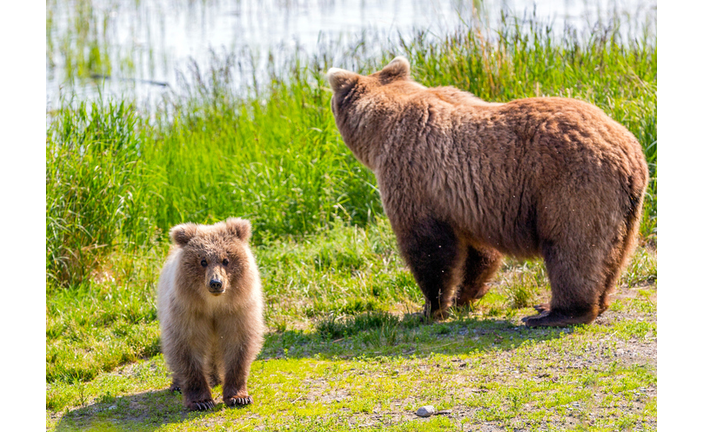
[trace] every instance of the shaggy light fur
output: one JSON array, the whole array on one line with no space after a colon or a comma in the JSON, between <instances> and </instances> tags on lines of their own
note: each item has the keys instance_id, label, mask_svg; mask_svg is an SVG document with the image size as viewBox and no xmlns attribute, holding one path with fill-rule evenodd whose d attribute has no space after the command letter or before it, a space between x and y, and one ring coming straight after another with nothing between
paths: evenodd
<instances>
[{"instance_id":1,"label":"shaggy light fur","mask_svg":"<svg viewBox=\"0 0 702 432\"><path fill-rule=\"evenodd\" d=\"M173 374L172 390L182 390L186 407L192 410L206 410L215 407L209 388L223 381L223 401L228 406L247 404L253 402L246 388L250 367L262 347L264 327L263 316L263 299L258 269L248 243L251 233L251 225L246 219L230 218L210 226L187 223L173 227L170 232L173 245L161 273L158 286L158 313L161 329L162 349L167 363Z\"/></svg>"},{"instance_id":2,"label":"shaggy light fur","mask_svg":"<svg viewBox=\"0 0 702 432\"><path fill-rule=\"evenodd\" d=\"M609 306L608 298L635 243L648 175L647 163L639 144L632 134L593 105L569 98L532 98L493 104L451 87L427 88L411 80L408 60L398 57L380 71L365 77L336 67L327 72L333 92L332 108L339 131L354 155L375 173L386 213L396 234L400 250L426 298L426 314L441 319L451 304L464 305L487 292L486 282L499 267L502 253L522 258L543 256L550 280L552 295L550 305L536 306L540 314L524 319L529 327L590 323Z\"/></svg>"}]
</instances>

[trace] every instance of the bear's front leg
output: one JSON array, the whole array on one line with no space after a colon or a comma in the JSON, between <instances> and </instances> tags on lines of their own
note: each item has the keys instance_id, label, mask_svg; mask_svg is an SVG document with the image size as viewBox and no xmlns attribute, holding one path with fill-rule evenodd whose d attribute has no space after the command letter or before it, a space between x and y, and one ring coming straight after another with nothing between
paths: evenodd
<instances>
[{"instance_id":1,"label":"bear's front leg","mask_svg":"<svg viewBox=\"0 0 702 432\"><path fill-rule=\"evenodd\" d=\"M203 383L199 383L196 385L192 385L182 391L185 398L185 404L188 409L195 411L206 411L214 408L215 404L212 398L211 393L203 375Z\"/></svg>"},{"instance_id":2,"label":"bear's front leg","mask_svg":"<svg viewBox=\"0 0 702 432\"><path fill-rule=\"evenodd\" d=\"M406 224L407 228L400 228L395 230L397 235L399 248L426 300L425 313L428 319L445 319L447 309L452 305L457 286L460 282L460 271L466 254L459 246L459 242L452 227L447 223L430 218L414 223Z\"/></svg>"},{"instance_id":3,"label":"bear's front leg","mask_svg":"<svg viewBox=\"0 0 702 432\"><path fill-rule=\"evenodd\" d=\"M226 405L232 407L238 405L247 405L253 403L253 398L248 394L247 387L247 382L250 366L253 360L253 356L245 350L231 350L229 358L225 361L226 369L223 390L223 400Z\"/></svg>"},{"instance_id":4,"label":"bear's front leg","mask_svg":"<svg viewBox=\"0 0 702 432\"><path fill-rule=\"evenodd\" d=\"M203 411L211 409L215 406L203 368L202 362L197 360L193 355L192 350L186 349L181 354L178 363L180 367L176 375L177 380L184 397L186 407L191 410L198 411Z\"/></svg>"}]
</instances>

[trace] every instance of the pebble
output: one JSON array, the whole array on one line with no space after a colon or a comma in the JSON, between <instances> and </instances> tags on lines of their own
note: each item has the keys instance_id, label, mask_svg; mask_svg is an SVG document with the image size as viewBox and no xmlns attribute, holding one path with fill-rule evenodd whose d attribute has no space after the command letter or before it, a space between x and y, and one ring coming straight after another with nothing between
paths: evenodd
<instances>
[{"instance_id":1,"label":"pebble","mask_svg":"<svg viewBox=\"0 0 702 432\"><path fill-rule=\"evenodd\" d=\"M434 407L430 405L426 405L428 406L423 406L418 409L416 413L417 416L424 417L429 417L434 414L436 413L436 411Z\"/></svg>"}]
</instances>

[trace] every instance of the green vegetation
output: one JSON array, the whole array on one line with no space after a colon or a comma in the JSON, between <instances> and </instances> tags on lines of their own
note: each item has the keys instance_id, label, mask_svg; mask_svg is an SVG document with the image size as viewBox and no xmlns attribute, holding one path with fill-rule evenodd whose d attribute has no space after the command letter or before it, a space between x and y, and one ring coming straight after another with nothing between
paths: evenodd
<instances>
[{"instance_id":1,"label":"green vegetation","mask_svg":"<svg viewBox=\"0 0 702 432\"><path fill-rule=\"evenodd\" d=\"M339 136L332 116L323 71L332 66L324 53L312 59L290 58L286 76L268 75L266 83L243 93L230 89L230 60L226 58L206 73L196 73L180 93L174 93L161 108L145 117L127 103L64 104L47 121L47 360L47 428L62 430L198 430L202 429L341 430L363 426L370 430L465 430L485 423L506 430L652 430L656 428L656 77L656 39L648 36L627 42L615 31L596 33L584 40L571 32L557 38L542 25L520 27L506 19L494 38L467 26L438 41L420 32L396 46L383 46L381 57L358 57L358 49L348 51L349 65L334 65L369 72L399 54L409 57L415 79L427 85L454 85L493 102L538 95L569 96L593 102L634 132L646 152L652 175L641 231L643 241L621 281L620 293L610 309L593 325L562 329L525 329L518 319L531 313L530 306L548 299L548 282L542 263L506 260L489 294L467 310L453 310L448 321L426 325L417 317L424 299L396 251L394 236L382 211L373 174L356 161ZM252 369L250 385L256 404L243 409L224 409L221 403L210 413L185 413L178 395L167 393L168 374L160 352L154 288L168 248L167 229L184 221L211 223L231 216L249 217L254 227L253 244L263 279L268 330L264 349ZM450 412L423 420L412 414L425 403Z\"/></svg>"}]
</instances>

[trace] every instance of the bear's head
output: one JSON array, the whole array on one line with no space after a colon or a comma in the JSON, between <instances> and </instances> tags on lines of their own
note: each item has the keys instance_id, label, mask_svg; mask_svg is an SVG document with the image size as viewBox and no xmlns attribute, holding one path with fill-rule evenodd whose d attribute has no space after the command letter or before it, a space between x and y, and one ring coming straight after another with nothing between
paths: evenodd
<instances>
[{"instance_id":1,"label":"bear's head","mask_svg":"<svg viewBox=\"0 0 702 432\"><path fill-rule=\"evenodd\" d=\"M333 92L331 104L337 126L346 144L360 161L370 168L376 168L374 160L379 150L378 145L374 145L378 138L388 134L389 120L401 113L403 100L426 88L410 78L410 66L407 59L400 56L393 60L381 70L366 77L344 69L332 68L327 71L327 78Z\"/></svg>"},{"instance_id":2,"label":"bear's head","mask_svg":"<svg viewBox=\"0 0 702 432\"><path fill-rule=\"evenodd\" d=\"M170 232L170 236L174 244L182 249L179 272L180 278L187 278L185 285L203 294L218 296L233 290L235 296L237 288L248 285L242 279L247 278L252 262L252 257L248 244L251 234L251 225L249 221L238 218L230 218L225 221L210 225L200 225L192 223L186 223L173 227Z\"/></svg>"}]
</instances>

